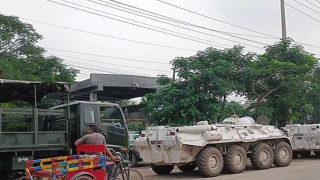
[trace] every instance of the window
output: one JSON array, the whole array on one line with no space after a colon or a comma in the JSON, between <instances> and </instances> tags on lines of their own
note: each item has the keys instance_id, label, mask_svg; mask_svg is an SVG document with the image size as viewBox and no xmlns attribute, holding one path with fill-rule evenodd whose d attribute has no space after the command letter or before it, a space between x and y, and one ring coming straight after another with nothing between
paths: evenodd
<instances>
[{"instance_id":1,"label":"window","mask_svg":"<svg viewBox=\"0 0 320 180\"><path fill-rule=\"evenodd\" d=\"M102 123L108 123L121 124L122 122L122 116L121 112L118 108L112 107L100 107L100 118Z\"/></svg>"},{"instance_id":2,"label":"window","mask_svg":"<svg viewBox=\"0 0 320 180\"><path fill-rule=\"evenodd\" d=\"M90 123L94 123L95 121L94 111L93 107L84 107L84 113L85 113L84 115L85 119L85 123L89 124Z\"/></svg>"}]
</instances>

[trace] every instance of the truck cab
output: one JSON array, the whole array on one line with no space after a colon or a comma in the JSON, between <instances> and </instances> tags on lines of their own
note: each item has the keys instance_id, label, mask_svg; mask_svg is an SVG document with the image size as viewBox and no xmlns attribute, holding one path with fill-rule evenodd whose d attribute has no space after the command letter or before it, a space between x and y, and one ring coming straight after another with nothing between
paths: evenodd
<instances>
[{"instance_id":1,"label":"truck cab","mask_svg":"<svg viewBox=\"0 0 320 180\"><path fill-rule=\"evenodd\" d=\"M94 124L98 126L98 132L105 136L108 147L110 147L116 150L125 149L129 147L129 140L126 120L123 112L121 108L118 104L106 102L98 102L80 101L76 101L70 103L54 107L51 109L66 109L69 107L70 111L70 115L69 119L70 125L70 145L74 151L75 149L73 143L79 138L86 134L88 125L90 124Z\"/></svg>"},{"instance_id":2,"label":"truck cab","mask_svg":"<svg viewBox=\"0 0 320 180\"><path fill-rule=\"evenodd\" d=\"M69 88L69 84L61 82L41 82L0 79L0 180L15 179L23 178L24 174L25 162L32 159L37 159L64 155L75 154L74 142L79 138L86 134L86 130L89 124L96 124L99 128L99 132L104 135L108 146L118 151L129 148L129 140L127 126L125 117L121 107L117 104L107 102L69 101L70 93ZM55 105L51 109L49 105Z\"/></svg>"}]
</instances>

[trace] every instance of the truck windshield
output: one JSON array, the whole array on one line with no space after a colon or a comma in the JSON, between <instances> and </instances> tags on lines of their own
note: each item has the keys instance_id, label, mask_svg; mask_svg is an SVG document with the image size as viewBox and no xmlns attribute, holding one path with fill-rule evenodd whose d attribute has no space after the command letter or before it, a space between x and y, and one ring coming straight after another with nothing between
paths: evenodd
<instances>
[{"instance_id":1,"label":"truck windshield","mask_svg":"<svg viewBox=\"0 0 320 180\"><path fill-rule=\"evenodd\" d=\"M100 117L101 123L111 123L116 124L114 123L121 124L122 124L123 118L122 120L122 115L119 109L120 108L112 107L100 107Z\"/></svg>"}]
</instances>

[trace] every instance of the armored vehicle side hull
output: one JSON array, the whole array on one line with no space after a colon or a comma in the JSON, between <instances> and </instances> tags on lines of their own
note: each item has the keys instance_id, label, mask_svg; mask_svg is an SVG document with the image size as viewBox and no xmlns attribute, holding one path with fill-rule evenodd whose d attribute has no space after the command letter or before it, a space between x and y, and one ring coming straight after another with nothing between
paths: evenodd
<instances>
[{"instance_id":1,"label":"armored vehicle side hull","mask_svg":"<svg viewBox=\"0 0 320 180\"><path fill-rule=\"evenodd\" d=\"M160 126L150 128L142 132L136 142L137 147L141 155L145 162L150 162L151 166L155 173L160 174L166 174L170 173L176 164L181 171L192 171L197 167L201 175L207 177L218 176L224 167L231 173L240 173L246 168L247 158L250 158L253 166L257 169L268 169L274 164L279 167L283 166L287 166L291 163L292 157L292 148L290 140L282 131L272 126L254 125L242 125L216 124L214 125L201 125L181 127L168 127Z\"/></svg>"},{"instance_id":2,"label":"armored vehicle side hull","mask_svg":"<svg viewBox=\"0 0 320 180\"><path fill-rule=\"evenodd\" d=\"M308 157L310 156L312 151L316 154L320 156L320 124L307 124L303 125L297 124L293 124L291 125L286 125L285 129L291 138L292 142L293 154L294 157L297 157L299 155L303 157Z\"/></svg>"}]
</instances>

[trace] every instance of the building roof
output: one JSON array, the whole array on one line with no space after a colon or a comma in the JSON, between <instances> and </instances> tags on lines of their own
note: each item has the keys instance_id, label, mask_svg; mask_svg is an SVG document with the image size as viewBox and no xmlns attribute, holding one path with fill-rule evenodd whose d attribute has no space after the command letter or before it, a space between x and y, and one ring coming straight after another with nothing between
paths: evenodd
<instances>
[{"instance_id":1,"label":"building roof","mask_svg":"<svg viewBox=\"0 0 320 180\"><path fill-rule=\"evenodd\" d=\"M72 100L90 100L90 93L93 92L97 93L97 101L109 101L123 99L129 99L143 96L146 94L155 92L157 90L156 79L155 77L140 76L117 74L91 74L89 79L73 84L72 84L70 89L72 94Z\"/></svg>"}]
</instances>

